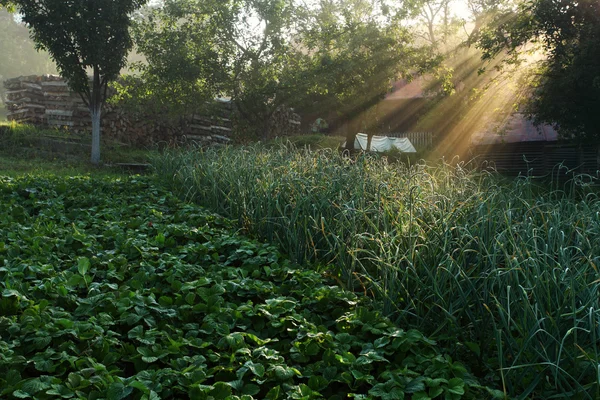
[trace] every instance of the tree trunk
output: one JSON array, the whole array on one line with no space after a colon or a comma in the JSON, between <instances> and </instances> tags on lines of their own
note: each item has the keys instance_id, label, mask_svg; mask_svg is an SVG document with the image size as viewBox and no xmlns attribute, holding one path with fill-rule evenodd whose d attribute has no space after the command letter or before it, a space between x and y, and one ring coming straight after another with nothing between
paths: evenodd
<instances>
[{"instance_id":1,"label":"tree trunk","mask_svg":"<svg viewBox=\"0 0 600 400\"><path fill-rule=\"evenodd\" d=\"M355 148L355 143L357 132L353 129L351 128L346 130L346 144L345 149L348 150L354 150Z\"/></svg>"},{"instance_id":2,"label":"tree trunk","mask_svg":"<svg viewBox=\"0 0 600 400\"><path fill-rule=\"evenodd\" d=\"M96 106L96 109L92 109L90 110L92 122L92 136L91 159L91 163L97 166L100 162L100 139L101 117L101 108Z\"/></svg>"},{"instance_id":3,"label":"tree trunk","mask_svg":"<svg viewBox=\"0 0 600 400\"><path fill-rule=\"evenodd\" d=\"M93 71L93 77L92 88L88 104L92 121L92 138L91 161L92 165L98 165L100 162L100 145L101 123L101 113L102 107L106 93L106 81L100 77L99 66L94 66Z\"/></svg>"},{"instance_id":4,"label":"tree trunk","mask_svg":"<svg viewBox=\"0 0 600 400\"><path fill-rule=\"evenodd\" d=\"M261 135L261 139L263 143L265 143L270 139L270 135L271 117L265 117L263 121L263 127Z\"/></svg>"}]
</instances>

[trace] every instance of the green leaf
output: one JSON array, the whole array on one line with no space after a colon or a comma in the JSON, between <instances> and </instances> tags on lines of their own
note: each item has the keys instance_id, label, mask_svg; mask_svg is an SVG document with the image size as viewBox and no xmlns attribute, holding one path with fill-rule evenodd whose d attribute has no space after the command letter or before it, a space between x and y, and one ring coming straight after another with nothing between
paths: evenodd
<instances>
[{"instance_id":1,"label":"green leaf","mask_svg":"<svg viewBox=\"0 0 600 400\"><path fill-rule=\"evenodd\" d=\"M127 397L133 391L133 387L126 387L120 382L113 382L109 387L106 395L108 400L121 400Z\"/></svg>"},{"instance_id":2,"label":"green leaf","mask_svg":"<svg viewBox=\"0 0 600 400\"><path fill-rule=\"evenodd\" d=\"M329 383L324 377L316 375L314 375L309 378L308 385L311 389L318 392L327 387Z\"/></svg>"},{"instance_id":3,"label":"green leaf","mask_svg":"<svg viewBox=\"0 0 600 400\"><path fill-rule=\"evenodd\" d=\"M381 337L383 338L376 339L374 343L374 348L376 348L376 349L385 347L386 345L390 343L390 338L388 337Z\"/></svg>"},{"instance_id":4,"label":"green leaf","mask_svg":"<svg viewBox=\"0 0 600 400\"><path fill-rule=\"evenodd\" d=\"M271 368L274 372L276 377L281 380L287 380L293 377L294 373L292 369L286 366L285 366L278 365Z\"/></svg>"},{"instance_id":5,"label":"green leaf","mask_svg":"<svg viewBox=\"0 0 600 400\"><path fill-rule=\"evenodd\" d=\"M63 398L71 398L75 396L75 393L64 385L57 384L53 384L51 389L46 391L46 395L47 394L59 396Z\"/></svg>"},{"instance_id":6,"label":"green leaf","mask_svg":"<svg viewBox=\"0 0 600 400\"><path fill-rule=\"evenodd\" d=\"M253 396L259 393L260 392L260 388L258 385L252 384L248 384L244 385L242 390L242 394Z\"/></svg>"},{"instance_id":7,"label":"green leaf","mask_svg":"<svg viewBox=\"0 0 600 400\"><path fill-rule=\"evenodd\" d=\"M265 397L266 399L271 400L276 400L280 398L281 394L281 388L279 385L270 389L267 393Z\"/></svg>"},{"instance_id":8,"label":"green leaf","mask_svg":"<svg viewBox=\"0 0 600 400\"><path fill-rule=\"evenodd\" d=\"M467 341L465 344L470 350L478 356L480 356L480 351L481 353L480 346L476 343Z\"/></svg>"},{"instance_id":9,"label":"green leaf","mask_svg":"<svg viewBox=\"0 0 600 400\"><path fill-rule=\"evenodd\" d=\"M85 283L85 281L83 277L79 275L73 274L66 283L67 286L72 287L76 287L84 283Z\"/></svg>"},{"instance_id":10,"label":"green leaf","mask_svg":"<svg viewBox=\"0 0 600 400\"><path fill-rule=\"evenodd\" d=\"M161 397L154 391L150 391L150 393L149 394L145 394L142 396L142 400L161 400Z\"/></svg>"},{"instance_id":11,"label":"green leaf","mask_svg":"<svg viewBox=\"0 0 600 400\"><path fill-rule=\"evenodd\" d=\"M326 380L330 382L334 380L337 374L337 368L333 366L332 366L325 368L325 370L323 372L323 376Z\"/></svg>"},{"instance_id":12,"label":"green leaf","mask_svg":"<svg viewBox=\"0 0 600 400\"><path fill-rule=\"evenodd\" d=\"M150 394L150 390L145 383L135 380L137 381L134 381L130 382L128 386L135 388L141 391L145 394Z\"/></svg>"},{"instance_id":13,"label":"green leaf","mask_svg":"<svg viewBox=\"0 0 600 400\"><path fill-rule=\"evenodd\" d=\"M21 398L29 398L31 397L30 394L24 391L21 390L17 390L12 393L14 397Z\"/></svg>"},{"instance_id":14,"label":"green leaf","mask_svg":"<svg viewBox=\"0 0 600 400\"><path fill-rule=\"evenodd\" d=\"M90 260L86 257L80 257L78 260L78 271L81 276L86 275L89 270L91 263L90 265Z\"/></svg>"},{"instance_id":15,"label":"green leaf","mask_svg":"<svg viewBox=\"0 0 600 400\"><path fill-rule=\"evenodd\" d=\"M40 378L33 378L35 379L30 379L24 382L21 386L21 390L30 394L33 395L37 393L42 390L47 389L51 386L50 385L41 381Z\"/></svg>"},{"instance_id":16,"label":"green leaf","mask_svg":"<svg viewBox=\"0 0 600 400\"><path fill-rule=\"evenodd\" d=\"M81 375L80 375L76 373L70 373L68 376L68 382L70 386L71 389L75 389L79 387L81 385L82 379Z\"/></svg>"},{"instance_id":17,"label":"green leaf","mask_svg":"<svg viewBox=\"0 0 600 400\"><path fill-rule=\"evenodd\" d=\"M423 377L418 377L414 379L413 379L409 382L407 384L403 390L407 393L413 393L423 391L425 390L424 379Z\"/></svg>"},{"instance_id":18,"label":"green leaf","mask_svg":"<svg viewBox=\"0 0 600 400\"><path fill-rule=\"evenodd\" d=\"M221 399L225 399L232 394L232 389L230 386L223 382L216 382L213 386L214 388L210 391L210 395L214 397L217 400Z\"/></svg>"},{"instance_id":19,"label":"green leaf","mask_svg":"<svg viewBox=\"0 0 600 400\"><path fill-rule=\"evenodd\" d=\"M429 389L429 397L434 398L438 397L439 396L444 392L444 388L440 386L436 387L433 387Z\"/></svg>"},{"instance_id":20,"label":"green leaf","mask_svg":"<svg viewBox=\"0 0 600 400\"><path fill-rule=\"evenodd\" d=\"M447 391L453 394L462 395L465 393L464 390L464 381L460 378L453 378L449 380L448 384Z\"/></svg>"},{"instance_id":21,"label":"green leaf","mask_svg":"<svg viewBox=\"0 0 600 400\"><path fill-rule=\"evenodd\" d=\"M132 339L141 337L143 334L143 326L141 325L137 325L128 332L128 338Z\"/></svg>"},{"instance_id":22,"label":"green leaf","mask_svg":"<svg viewBox=\"0 0 600 400\"><path fill-rule=\"evenodd\" d=\"M417 392L412 396L412 400L429 400L433 399L424 391L420 391L422 392Z\"/></svg>"},{"instance_id":23,"label":"green leaf","mask_svg":"<svg viewBox=\"0 0 600 400\"><path fill-rule=\"evenodd\" d=\"M252 362L253 361L248 361L243 365L246 367L255 375L261 378L264 376L265 371L265 367L261 364Z\"/></svg>"},{"instance_id":24,"label":"green leaf","mask_svg":"<svg viewBox=\"0 0 600 400\"><path fill-rule=\"evenodd\" d=\"M20 372L14 369L10 369L6 374L5 379L8 386L16 386L22 379ZM38 378L34 378L38 380L40 379Z\"/></svg>"}]
</instances>

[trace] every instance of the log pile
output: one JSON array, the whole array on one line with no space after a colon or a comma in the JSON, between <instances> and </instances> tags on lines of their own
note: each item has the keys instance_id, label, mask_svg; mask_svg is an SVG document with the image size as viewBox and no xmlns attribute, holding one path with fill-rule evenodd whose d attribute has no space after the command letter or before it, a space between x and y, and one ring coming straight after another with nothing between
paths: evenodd
<instances>
[{"instance_id":1,"label":"log pile","mask_svg":"<svg viewBox=\"0 0 600 400\"><path fill-rule=\"evenodd\" d=\"M273 115L269 124L269 132L271 136L276 137L286 136L299 133L301 124L301 118L299 114L295 113L293 109L285 107L279 107Z\"/></svg>"},{"instance_id":2,"label":"log pile","mask_svg":"<svg viewBox=\"0 0 600 400\"><path fill-rule=\"evenodd\" d=\"M124 143L135 145L148 145L161 142L166 143L212 144L229 142L236 132L234 110L230 101L216 101L210 115L194 115L183 117L177 123L167 122L149 115L134 115L114 105L106 104L103 111L102 130L103 136L112 138ZM91 131L91 118L87 108L79 95L71 91L66 83L61 77L53 75L26 76L10 79L4 82L8 119L47 128L66 128L76 133ZM280 109L273 117L270 124L270 131L273 136L280 136L298 133L300 126L300 116L289 109Z\"/></svg>"}]
</instances>

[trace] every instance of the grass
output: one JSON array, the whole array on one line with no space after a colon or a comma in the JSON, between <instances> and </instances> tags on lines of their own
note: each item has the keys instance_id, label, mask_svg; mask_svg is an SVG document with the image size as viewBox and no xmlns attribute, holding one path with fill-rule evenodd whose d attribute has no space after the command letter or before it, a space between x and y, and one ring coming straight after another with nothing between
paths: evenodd
<instances>
[{"instance_id":1,"label":"grass","mask_svg":"<svg viewBox=\"0 0 600 400\"><path fill-rule=\"evenodd\" d=\"M237 220L240 227L265 240L276 243L297 262L316 264L346 287L374 297L386 314L403 326L415 327L438 340L456 357L470 360L469 367L489 384L502 386L507 396L518 398L555 398L600 399L600 379L598 375L600 304L598 265L600 261L600 198L590 187L594 177L569 181L566 187L539 188L528 176L507 182L492 171L477 171L462 163L430 165L389 163L385 157L364 156L348 159L329 149L313 152L282 146L268 148L250 147L163 154L152 161L158 173L173 189L221 214Z\"/></svg>"},{"instance_id":2,"label":"grass","mask_svg":"<svg viewBox=\"0 0 600 400\"><path fill-rule=\"evenodd\" d=\"M65 157L53 160L44 158L33 158L27 159L17 156L6 156L0 154L0 175L19 177L27 175L38 176L78 176L82 175L105 176L114 176L123 175L123 171L118 168L98 168L93 166L87 161Z\"/></svg>"},{"instance_id":3,"label":"grass","mask_svg":"<svg viewBox=\"0 0 600 400\"><path fill-rule=\"evenodd\" d=\"M289 142L299 148L303 148L306 147L313 150L328 149L337 150L345 141L345 137L339 136L333 136L321 134L308 134L304 135L296 135L277 139L272 141L271 145L276 147Z\"/></svg>"},{"instance_id":4,"label":"grass","mask_svg":"<svg viewBox=\"0 0 600 400\"><path fill-rule=\"evenodd\" d=\"M78 170L83 169L89 172L92 168L89 163L91 135L83 133L73 133L63 129L41 129L35 126L6 122L0 122L0 168L4 170L11 169L15 172L39 172L44 173L44 169L48 168L53 171L65 172L71 169ZM147 163L150 155L157 150L135 148L107 139L103 139L101 144L102 160L105 164L126 163Z\"/></svg>"}]
</instances>

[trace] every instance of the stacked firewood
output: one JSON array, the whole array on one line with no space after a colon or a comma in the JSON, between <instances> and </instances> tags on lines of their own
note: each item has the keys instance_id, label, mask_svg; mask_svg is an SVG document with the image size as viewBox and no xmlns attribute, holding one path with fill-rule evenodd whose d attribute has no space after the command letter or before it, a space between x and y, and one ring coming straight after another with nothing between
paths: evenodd
<instances>
[{"instance_id":1,"label":"stacked firewood","mask_svg":"<svg viewBox=\"0 0 600 400\"><path fill-rule=\"evenodd\" d=\"M301 118L299 114L295 113L293 109L286 107L279 107L273 115L270 121L269 132L271 136L276 137L291 135L300 132Z\"/></svg>"},{"instance_id":2,"label":"stacked firewood","mask_svg":"<svg viewBox=\"0 0 600 400\"><path fill-rule=\"evenodd\" d=\"M111 104L106 104L103 111L102 128L103 135L131 145L146 145L158 143L180 143L197 144L226 143L230 141L236 130L233 105L227 101L216 101L209 115L193 115L181 117L177 122L158 118L151 115L137 115ZM86 132L91 130L91 120L89 112L80 96L72 91L61 77L52 75L24 76L5 81L7 114L7 119L44 127L66 128L74 132ZM298 133L300 125L300 116L291 110L281 108L272 119L270 128L272 136L279 136Z\"/></svg>"}]
</instances>

